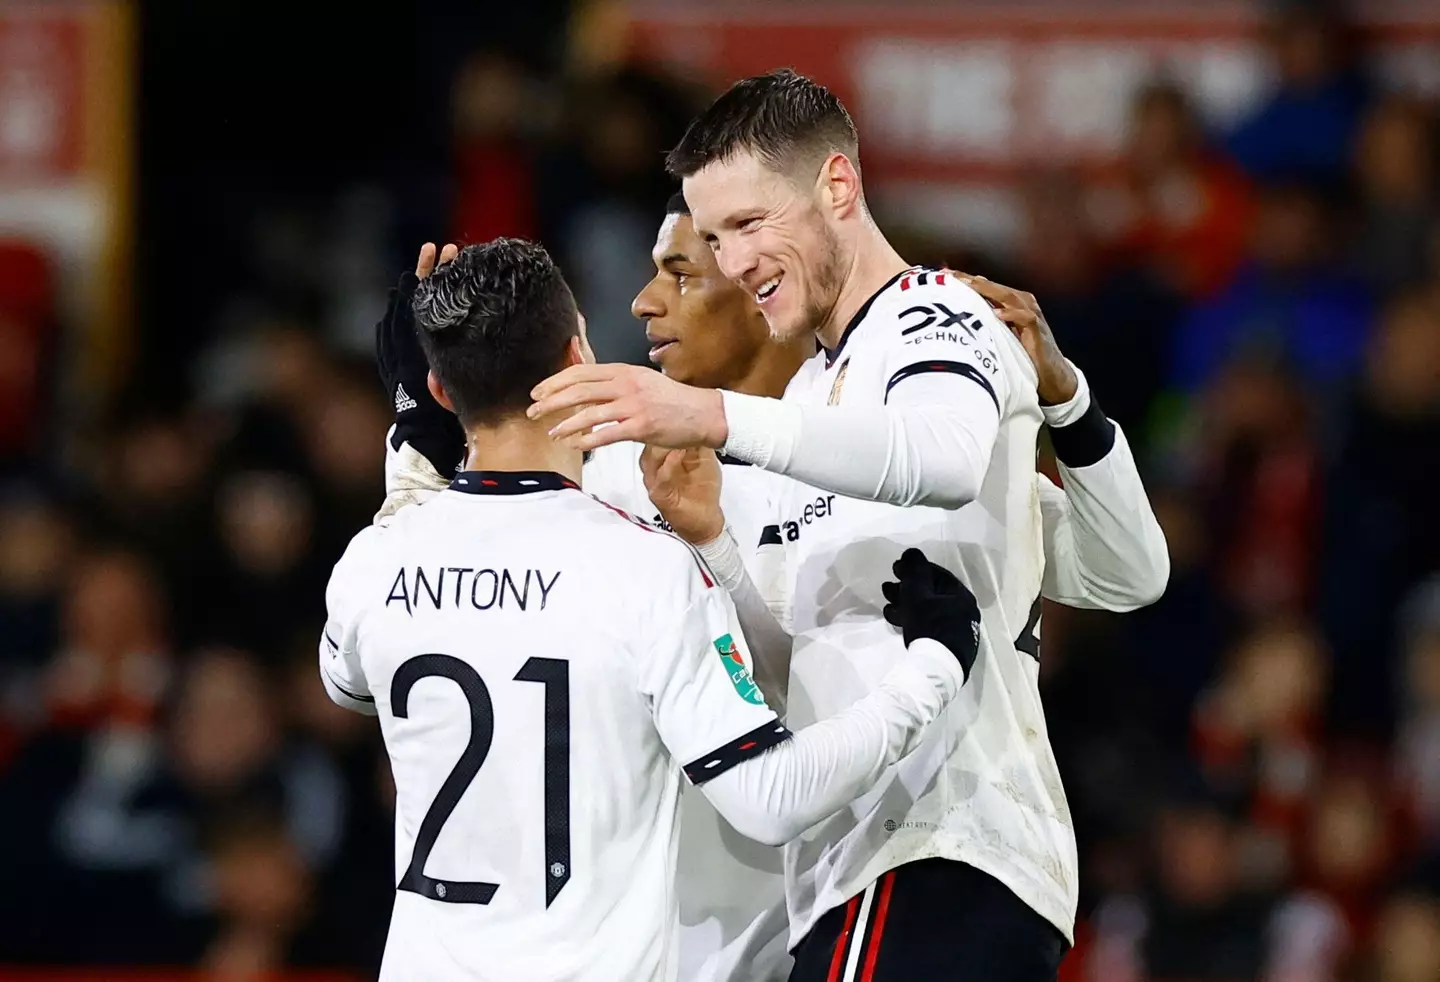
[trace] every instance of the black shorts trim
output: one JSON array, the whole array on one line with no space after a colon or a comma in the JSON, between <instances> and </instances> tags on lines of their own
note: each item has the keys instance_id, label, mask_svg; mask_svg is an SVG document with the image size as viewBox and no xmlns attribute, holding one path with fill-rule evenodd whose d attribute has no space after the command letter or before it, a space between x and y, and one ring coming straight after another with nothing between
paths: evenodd
<instances>
[{"instance_id":1,"label":"black shorts trim","mask_svg":"<svg viewBox=\"0 0 1440 982\"><path fill-rule=\"evenodd\" d=\"M684 770L686 775L694 785L700 785L719 776L734 767L761 754L791 738L792 733L776 719L739 737L727 744L685 765Z\"/></svg>"},{"instance_id":2,"label":"black shorts trim","mask_svg":"<svg viewBox=\"0 0 1440 982\"><path fill-rule=\"evenodd\" d=\"M902 381L917 375L941 372L956 374L976 382L986 391L999 413L998 397L991 382L978 369L967 363L948 360L932 360L915 363L904 367L893 374L886 386L885 395L886 402L891 390Z\"/></svg>"}]
</instances>

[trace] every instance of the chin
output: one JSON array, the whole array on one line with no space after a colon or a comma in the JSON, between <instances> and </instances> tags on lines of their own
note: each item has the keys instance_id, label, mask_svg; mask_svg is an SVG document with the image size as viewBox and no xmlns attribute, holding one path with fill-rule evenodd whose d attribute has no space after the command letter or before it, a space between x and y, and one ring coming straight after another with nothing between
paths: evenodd
<instances>
[{"instance_id":1,"label":"chin","mask_svg":"<svg viewBox=\"0 0 1440 982\"><path fill-rule=\"evenodd\" d=\"M773 319L766 317L771 339L782 344L791 344L814 332L814 328L805 318L795 315L786 317Z\"/></svg>"}]
</instances>

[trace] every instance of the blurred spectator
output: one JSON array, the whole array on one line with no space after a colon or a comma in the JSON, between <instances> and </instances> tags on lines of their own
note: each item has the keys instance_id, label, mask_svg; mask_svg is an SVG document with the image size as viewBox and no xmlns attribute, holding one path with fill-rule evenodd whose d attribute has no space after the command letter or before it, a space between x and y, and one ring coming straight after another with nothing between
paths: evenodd
<instances>
[{"instance_id":1,"label":"blurred spectator","mask_svg":"<svg viewBox=\"0 0 1440 982\"><path fill-rule=\"evenodd\" d=\"M1402 293L1391 302L1368 345L1362 379L1334 434L1335 454L1329 470L1321 572L1322 617L1337 657L1337 677L1347 698L1337 706L1339 723L1384 729L1393 715L1394 661L1376 654L1397 650L1396 615L1400 598L1434 568L1440 549L1440 527L1430 494L1432 467L1422 447L1435 446L1440 437L1440 302L1429 289Z\"/></svg>"},{"instance_id":2,"label":"blurred spectator","mask_svg":"<svg viewBox=\"0 0 1440 982\"><path fill-rule=\"evenodd\" d=\"M1235 647L1215 685L1196 704L1193 739L1196 757L1208 781L1248 803L1249 816L1259 837L1252 839L1247 874L1252 880L1272 885L1292 869L1292 841L1302 823L1309 796L1319 776L1323 750L1323 712L1328 689L1327 656L1313 632L1303 625L1275 621L1254 630Z\"/></svg>"},{"instance_id":3,"label":"blurred spectator","mask_svg":"<svg viewBox=\"0 0 1440 982\"><path fill-rule=\"evenodd\" d=\"M1435 893L1412 890L1399 893L1387 905L1380 916L1374 947L1374 965L1371 973L1366 976L1367 982L1428 982L1440 976L1440 899Z\"/></svg>"},{"instance_id":4,"label":"blurred spectator","mask_svg":"<svg viewBox=\"0 0 1440 982\"><path fill-rule=\"evenodd\" d=\"M1353 245L1353 263L1372 289L1382 294L1423 281L1429 271L1430 231L1437 215L1434 208L1437 168L1434 118L1430 107L1413 97L1391 96L1374 107L1367 115L1356 148L1354 169L1361 196L1360 224Z\"/></svg>"},{"instance_id":5,"label":"blurred spectator","mask_svg":"<svg viewBox=\"0 0 1440 982\"><path fill-rule=\"evenodd\" d=\"M311 551L315 525L315 504L307 487L293 475L272 471L240 471L229 477L220 485L216 506L222 552L203 570L195 599L197 618L207 639L239 645L274 660L295 632L305 625L312 625L323 618L324 562Z\"/></svg>"},{"instance_id":6,"label":"blurred spectator","mask_svg":"<svg viewBox=\"0 0 1440 982\"><path fill-rule=\"evenodd\" d=\"M47 359L56 342L54 300L50 264L39 248L27 242L0 240L0 462L5 462L32 451L43 420Z\"/></svg>"},{"instance_id":7,"label":"blurred spectator","mask_svg":"<svg viewBox=\"0 0 1440 982\"><path fill-rule=\"evenodd\" d=\"M629 311L630 301L654 272L649 255L654 243L655 231L673 184L657 163L682 134L692 109L689 93L668 78L630 66L605 77L573 80L565 126L569 144L552 162L546 197L547 219L587 318L590 341L599 360L645 363L649 346Z\"/></svg>"},{"instance_id":8,"label":"blurred spectator","mask_svg":"<svg viewBox=\"0 0 1440 982\"><path fill-rule=\"evenodd\" d=\"M1335 262L1333 199L1321 185L1283 181L1263 187L1249 245L1249 259L1231 285L1213 298L1198 304L1181 324L1173 368L1174 381L1190 392L1216 376L1224 366L1239 359L1262 359L1290 367L1307 386L1326 390L1346 380L1358 365L1371 313L1371 302L1364 288L1341 275Z\"/></svg>"},{"instance_id":9,"label":"blurred spectator","mask_svg":"<svg viewBox=\"0 0 1440 982\"><path fill-rule=\"evenodd\" d=\"M454 235L462 242L482 242L500 236L537 237L538 229L534 183L535 156L531 143L543 105L529 96L533 84L518 63L498 52L486 51L472 56L457 75L453 95L456 165L456 199L453 223Z\"/></svg>"},{"instance_id":10,"label":"blurred spectator","mask_svg":"<svg viewBox=\"0 0 1440 982\"><path fill-rule=\"evenodd\" d=\"M1171 798L1159 814L1154 844L1154 881L1142 896L1116 896L1106 901L1095 914L1096 938L1088 958L1086 978L1092 982L1202 982L1239 982L1257 977L1266 959L1266 932L1273 904L1264 896L1243 891L1240 873L1240 831L1225 802L1210 790L1192 781L1183 792Z\"/></svg>"},{"instance_id":11,"label":"blurred spectator","mask_svg":"<svg viewBox=\"0 0 1440 982\"><path fill-rule=\"evenodd\" d=\"M1298 173L1312 179L1332 180L1342 176L1348 164L1348 152L1365 103L1365 87L1351 64L1348 30L1335 0L1279 0L1277 13L1268 26L1265 35L1278 75L1278 86L1268 99L1233 131L1227 145L1241 166L1255 177L1269 179Z\"/></svg>"},{"instance_id":12,"label":"blurred spectator","mask_svg":"<svg viewBox=\"0 0 1440 982\"><path fill-rule=\"evenodd\" d=\"M1142 89L1132 103L1126 158L1124 221L1120 224L1118 246L1127 262L1147 265L1159 272L1172 287L1190 297L1202 297L1215 293L1228 282L1240 259L1252 208L1247 182L1232 162L1206 148L1200 123L1184 91L1172 83L1156 82Z\"/></svg>"},{"instance_id":13,"label":"blurred spectator","mask_svg":"<svg viewBox=\"0 0 1440 982\"><path fill-rule=\"evenodd\" d=\"M1433 854L1440 855L1440 578L1432 578L1414 592L1407 603L1402 624L1403 652L1402 696L1397 752L1401 785L1407 796L1422 843Z\"/></svg>"},{"instance_id":14,"label":"blurred spectator","mask_svg":"<svg viewBox=\"0 0 1440 982\"><path fill-rule=\"evenodd\" d=\"M1320 514L1320 457L1312 426L1314 415L1306 395L1287 373L1262 361L1240 361L1223 367L1192 406L1198 428L1189 450L1193 484L1204 505L1214 580L1230 608L1244 615L1298 614L1313 597L1317 530Z\"/></svg>"},{"instance_id":15,"label":"blurred spectator","mask_svg":"<svg viewBox=\"0 0 1440 982\"><path fill-rule=\"evenodd\" d=\"M1048 321L1064 340L1064 351L1083 368L1107 413L1141 439L1145 414L1157 391L1174 324L1181 310L1178 296L1142 267L1107 268L1093 232L1084 219L1079 186L1065 174L1048 174L1031 181L1026 188L1024 233L1019 255L1020 277L1029 291L1040 297Z\"/></svg>"}]
</instances>

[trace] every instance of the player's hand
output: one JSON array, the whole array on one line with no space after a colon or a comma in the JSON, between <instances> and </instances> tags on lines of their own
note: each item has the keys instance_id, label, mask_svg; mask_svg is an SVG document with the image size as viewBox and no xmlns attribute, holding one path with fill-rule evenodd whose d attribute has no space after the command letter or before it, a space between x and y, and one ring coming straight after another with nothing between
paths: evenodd
<instances>
[{"instance_id":1,"label":"player's hand","mask_svg":"<svg viewBox=\"0 0 1440 982\"><path fill-rule=\"evenodd\" d=\"M550 430L550 436L582 451L623 441L634 441L665 448L722 447L728 434L722 398L718 390L701 389L679 383L654 370L625 364L574 365L540 383L530 394L535 401L526 413L532 419L578 410ZM608 422L616 425L593 429Z\"/></svg>"},{"instance_id":2,"label":"player's hand","mask_svg":"<svg viewBox=\"0 0 1440 982\"><path fill-rule=\"evenodd\" d=\"M980 276L957 274L961 280L974 289L993 307L997 315L1011 330L1027 351L1038 375L1037 391L1042 405L1058 405L1067 402L1076 395L1078 380L1073 369L1061 352L1036 298L1028 292L1018 291Z\"/></svg>"},{"instance_id":3,"label":"player's hand","mask_svg":"<svg viewBox=\"0 0 1440 982\"><path fill-rule=\"evenodd\" d=\"M676 450L648 446L641 452L640 463L644 485L652 502L676 534L693 545L703 545L716 539L724 530L724 518L720 503L721 467L715 453L707 448Z\"/></svg>"},{"instance_id":4,"label":"player's hand","mask_svg":"<svg viewBox=\"0 0 1440 982\"><path fill-rule=\"evenodd\" d=\"M881 588L887 603L882 612L887 622L900 628L907 647L918 638L930 638L945 646L959 661L967 679L973 667L978 649L980 614L974 594L948 570L928 560L920 549L910 548L891 566L897 581L884 583Z\"/></svg>"},{"instance_id":5,"label":"player's hand","mask_svg":"<svg viewBox=\"0 0 1440 982\"><path fill-rule=\"evenodd\" d=\"M456 416L435 401L427 385L429 366L419 342L410 302L419 281L430 275L437 265L437 251L434 243L426 243L420 251L414 273L405 272L390 293L386 314L376 325L375 340L376 359L381 379L396 409L395 426L390 442L397 451L406 442L427 459L438 475L447 480L455 473L465 454L465 435ZM438 253L439 264L450 262L459 251L455 245L447 244Z\"/></svg>"}]
</instances>

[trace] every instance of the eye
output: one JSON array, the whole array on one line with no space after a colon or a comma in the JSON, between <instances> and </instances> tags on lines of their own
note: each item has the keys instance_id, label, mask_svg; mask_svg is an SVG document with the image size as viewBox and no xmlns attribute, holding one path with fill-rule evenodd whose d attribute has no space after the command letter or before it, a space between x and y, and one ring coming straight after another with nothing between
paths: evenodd
<instances>
[{"instance_id":1,"label":"eye","mask_svg":"<svg viewBox=\"0 0 1440 982\"><path fill-rule=\"evenodd\" d=\"M747 231L754 227L759 221L759 217L752 217L741 220L737 224L737 229L741 231Z\"/></svg>"}]
</instances>

